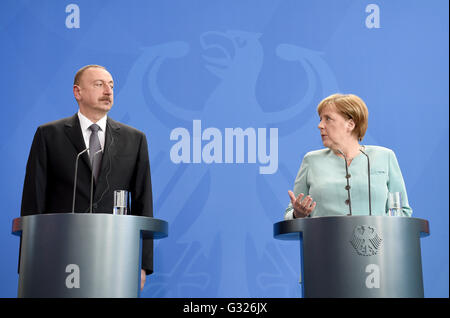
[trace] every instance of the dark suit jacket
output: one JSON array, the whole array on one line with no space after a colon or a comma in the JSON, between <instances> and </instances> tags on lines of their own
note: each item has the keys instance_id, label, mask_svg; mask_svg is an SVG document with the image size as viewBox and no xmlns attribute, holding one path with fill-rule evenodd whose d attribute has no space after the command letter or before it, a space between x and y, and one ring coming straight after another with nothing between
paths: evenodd
<instances>
[{"instance_id":1,"label":"dark suit jacket","mask_svg":"<svg viewBox=\"0 0 450 318\"><path fill-rule=\"evenodd\" d=\"M31 148L27 164L23 192L21 211L22 216L44 213L67 213L72 211L72 201L74 180L75 156L86 148L77 114L73 116L38 126ZM99 176L94 188L93 205L93 213L112 213L113 207L113 190L128 190L131 194L131 214L152 217L153 209L150 169L147 142L145 134L131 127L115 121L108 117L105 135L105 144ZM79 159L75 213L88 213L90 200L91 167L88 153L86 151ZM142 267L148 275L153 272L153 241L149 239L143 242Z\"/></svg>"}]
</instances>

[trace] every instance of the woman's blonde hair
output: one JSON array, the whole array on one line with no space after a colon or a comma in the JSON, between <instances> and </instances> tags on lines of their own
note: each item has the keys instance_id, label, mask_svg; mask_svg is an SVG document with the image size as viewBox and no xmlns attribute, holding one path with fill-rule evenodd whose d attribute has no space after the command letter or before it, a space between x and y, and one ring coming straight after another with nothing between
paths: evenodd
<instances>
[{"instance_id":1,"label":"woman's blonde hair","mask_svg":"<svg viewBox=\"0 0 450 318\"><path fill-rule=\"evenodd\" d=\"M318 114L320 115L324 108L332 104L343 117L354 120L355 126L352 132L357 138L361 142L367 130L368 124L368 110L366 105L363 100L359 97L353 94L334 94L327 97L320 102L317 108Z\"/></svg>"}]
</instances>

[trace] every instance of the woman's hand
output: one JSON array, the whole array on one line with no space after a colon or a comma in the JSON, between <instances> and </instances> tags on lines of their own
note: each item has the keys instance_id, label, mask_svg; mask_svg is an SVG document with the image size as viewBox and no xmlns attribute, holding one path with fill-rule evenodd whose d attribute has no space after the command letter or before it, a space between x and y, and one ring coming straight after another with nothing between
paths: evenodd
<instances>
[{"instance_id":1,"label":"woman's hand","mask_svg":"<svg viewBox=\"0 0 450 318\"><path fill-rule=\"evenodd\" d=\"M293 192L289 190L288 192L294 211L294 218L302 218L308 216L314 209L316 205L316 202L313 202L313 200L309 195L305 198L303 200L304 194L300 193L298 197L296 199Z\"/></svg>"}]
</instances>

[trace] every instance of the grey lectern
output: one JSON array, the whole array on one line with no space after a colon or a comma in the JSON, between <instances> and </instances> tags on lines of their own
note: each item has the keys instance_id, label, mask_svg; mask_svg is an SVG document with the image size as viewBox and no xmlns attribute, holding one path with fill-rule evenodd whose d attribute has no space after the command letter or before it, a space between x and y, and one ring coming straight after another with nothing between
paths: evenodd
<instances>
[{"instance_id":1,"label":"grey lectern","mask_svg":"<svg viewBox=\"0 0 450 318\"><path fill-rule=\"evenodd\" d=\"M141 247L143 238L159 239L168 236L168 226L167 222L149 217L127 215L58 213L33 215L13 219L13 234L22 236L18 297L138 297L140 292L140 285Z\"/></svg>"},{"instance_id":2,"label":"grey lectern","mask_svg":"<svg viewBox=\"0 0 450 318\"><path fill-rule=\"evenodd\" d=\"M334 298L344 297L355 298L362 297L366 298L379 297L383 298L400 297L424 297L420 242L420 238L429 235L429 226L428 221L422 219L406 217L372 216L332 216L298 219L284 221L274 224L274 238L288 240L300 240L300 247L303 296L308 297L319 298L323 297Z\"/></svg>"}]
</instances>

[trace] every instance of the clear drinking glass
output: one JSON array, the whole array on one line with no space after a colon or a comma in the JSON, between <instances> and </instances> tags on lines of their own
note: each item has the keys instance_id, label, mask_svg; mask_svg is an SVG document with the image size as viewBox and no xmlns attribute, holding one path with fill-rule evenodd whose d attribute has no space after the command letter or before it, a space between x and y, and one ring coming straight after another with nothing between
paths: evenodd
<instances>
[{"instance_id":1,"label":"clear drinking glass","mask_svg":"<svg viewBox=\"0 0 450 318\"><path fill-rule=\"evenodd\" d=\"M402 210L402 197L400 192L394 192L388 194L388 209L389 207L388 215L391 216L401 216L403 215Z\"/></svg>"},{"instance_id":2,"label":"clear drinking glass","mask_svg":"<svg viewBox=\"0 0 450 318\"><path fill-rule=\"evenodd\" d=\"M128 197L128 191L124 190L115 190L114 193L114 199L113 214L116 215L127 215L128 213L127 209Z\"/></svg>"}]
</instances>

